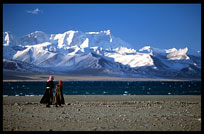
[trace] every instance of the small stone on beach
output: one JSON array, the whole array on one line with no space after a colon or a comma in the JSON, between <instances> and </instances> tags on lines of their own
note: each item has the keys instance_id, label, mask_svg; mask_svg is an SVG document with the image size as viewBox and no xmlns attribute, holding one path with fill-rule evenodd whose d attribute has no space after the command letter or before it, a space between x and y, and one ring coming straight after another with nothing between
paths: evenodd
<instances>
[{"instance_id":1,"label":"small stone on beach","mask_svg":"<svg viewBox=\"0 0 204 134\"><path fill-rule=\"evenodd\" d=\"M18 106L20 104L16 103L15 102L14 106Z\"/></svg>"},{"instance_id":2,"label":"small stone on beach","mask_svg":"<svg viewBox=\"0 0 204 134\"><path fill-rule=\"evenodd\" d=\"M97 120L100 120L102 118L98 117Z\"/></svg>"},{"instance_id":3,"label":"small stone on beach","mask_svg":"<svg viewBox=\"0 0 204 134\"><path fill-rule=\"evenodd\" d=\"M161 109L164 107L162 106L158 107Z\"/></svg>"}]
</instances>

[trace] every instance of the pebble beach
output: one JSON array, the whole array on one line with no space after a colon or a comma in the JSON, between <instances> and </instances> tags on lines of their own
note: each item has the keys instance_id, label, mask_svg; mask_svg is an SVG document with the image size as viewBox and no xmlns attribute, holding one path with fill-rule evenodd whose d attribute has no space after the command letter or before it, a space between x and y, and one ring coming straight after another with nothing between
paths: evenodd
<instances>
[{"instance_id":1,"label":"pebble beach","mask_svg":"<svg viewBox=\"0 0 204 134\"><path fill-rule=\"evenodd\" d=\"M64 95L65 105L62 107L56 107L52 104L50 108L46 108L45 105L39 103L42 96L3 96L3 131L201 131L201 95L125 95Z\"/></svg>"}]
</instances>

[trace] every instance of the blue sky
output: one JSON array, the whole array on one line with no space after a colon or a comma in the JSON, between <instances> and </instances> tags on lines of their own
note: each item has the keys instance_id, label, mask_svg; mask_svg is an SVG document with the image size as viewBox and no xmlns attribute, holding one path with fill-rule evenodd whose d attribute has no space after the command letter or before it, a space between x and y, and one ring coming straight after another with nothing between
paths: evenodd
<instances>
[{"instance_id":1,"label":"blue sky","mask_svg":"<svg viewBox=\"0 0 204 134\"><path fill-rule=\"evenodd\" d=\"M168 49L174 47L178 49L186 47L197 50L201 50L201 4L3 4L3 31L10 31L18 37L20 37L35 31L42 31L49 34L62 33L69 30L76 30L86 32L92 32L110 29L112 34L131 44L135 50L147 45L158 48L164 48Z\"/></svg>"}]
</instances>

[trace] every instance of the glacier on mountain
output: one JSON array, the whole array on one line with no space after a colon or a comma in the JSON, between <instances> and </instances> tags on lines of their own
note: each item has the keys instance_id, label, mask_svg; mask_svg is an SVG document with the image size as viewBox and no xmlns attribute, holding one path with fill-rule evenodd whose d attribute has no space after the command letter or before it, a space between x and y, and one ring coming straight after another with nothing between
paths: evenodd
<instances>
[{"instance_id":1,"label":"glacier on mountain","mask_svg":"<svg viewBox=\"0 0 204 134\"><path fill-rule=\"evenodd\" d=\"M112 35L110 30L95 32L85 32L69 30L63 33L55 34L47 34L41 31L36 31L22 37L16 37L10 32L3 32L3 56L4 70L12 70L7 66L9 65L13 66L13 70L18 71L37 72L43 73L52 72L56 74L60 73L63 74L73 74L103 75L126 76L131 77L172 78L200 78L201 74L201 57L200 52L193 51L191 48L175 49L177 48L165 49L154 48L150 46L145 46L137 51L128 43L119 38ZM29 71L25 69L29 67Z\"/></svg>"}]
</instances>

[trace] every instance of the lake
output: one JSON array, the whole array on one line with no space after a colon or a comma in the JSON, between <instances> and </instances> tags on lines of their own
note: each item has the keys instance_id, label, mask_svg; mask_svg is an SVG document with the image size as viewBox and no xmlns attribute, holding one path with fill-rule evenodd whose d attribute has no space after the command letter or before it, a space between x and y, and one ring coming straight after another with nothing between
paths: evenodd
<instances>
[{"instance_id":1,"label":"lake","mask_svg":"<svg viewBox=\"0 0 204 134\"><path fill-rule=\"evenodd\" d=\"M63 94L66 95L201 95L201 81L66 81L68 82L63 82ZM44 94L45 90L45 86L46 82L3 82L3 95L6 96L40 96ZM55 86L59 82L54 82ZM53 92L54 94L54 90L53 88Z\"/></svg>"}]
</instances>

